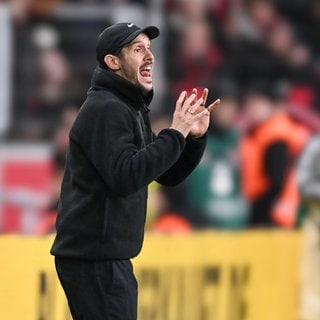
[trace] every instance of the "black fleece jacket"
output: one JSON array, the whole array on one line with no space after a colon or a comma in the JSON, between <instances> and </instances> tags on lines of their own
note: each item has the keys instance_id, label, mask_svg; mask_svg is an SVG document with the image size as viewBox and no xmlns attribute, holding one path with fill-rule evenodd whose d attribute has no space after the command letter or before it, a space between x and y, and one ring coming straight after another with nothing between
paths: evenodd
<instances>
[{"instance_id":1,"label":"black fleece jacket","mask_svg":"<svg viewBox=\"0 0 320 320\"><path fill-rule=\"evenodd\" d=\"M176 185L186 178L200 161L205 147L206 137L195 139L189 137L185 139L181 133L172 129L162 130L157 137L151 131L147 107L152 99L153 91L146 96L134 85L117 75L98 66L93 75L92 84L87 97L70 132L68 153L58 209L56 237L51 251L53 255L65 257L96 260L115 259L128 259L137 255L140 251L143 243L148 184L154 180L165 185Z\"/></svg>"}]
</instances>

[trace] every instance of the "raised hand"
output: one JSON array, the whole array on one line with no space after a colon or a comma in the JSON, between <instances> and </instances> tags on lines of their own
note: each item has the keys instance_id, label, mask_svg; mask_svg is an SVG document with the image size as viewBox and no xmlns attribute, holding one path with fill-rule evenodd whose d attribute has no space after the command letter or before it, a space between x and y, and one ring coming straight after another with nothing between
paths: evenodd
<instances>
[{"instance_id":1,"label":"raised hand","mask_svg":"<svg viewBox=\"0 0 320 320\"><path fill-rule=\"evenodd\" d=\"M217 99L207 107L206 106L207 99L208 95L208 90L209 89L205 88L202 93L201 97L198 101L202 98L202 103L199 105L196 104L196 99L193 100L194 104L191 108L192 111L194 115L202 114L203 110L207 110L208 114L220 104L221 100ZM200 137L205 134L208 129L210 122L210 116L204 116L197 118L198 119L194 122L189 134L194 137ZM191 95L193 95L197 96L197 89L194 88Z\"/></svg>"},{"instance_id":2,"label":"raised hand","mask_svg":"<svg viewBox=\"0 0 320 320\"><path fill-rule=\"evenodd\" d=\"M189 134L194 137L200 137L205 134L208 129L210 122L210 113L216 106L220 104L220 99L216 100L207 107L205 107L208 95L208 90L206 87L203 91L201 97L197 100L197 89L194 88L191 93L189 98L185 90L181 93L176 103L175 111L173 117L171 128L175 129L181 132L185 137Z\"/></svg>"},{"instance_id":3,"label":"raised hand","mask_svg":"<svg viewBox=\"0 0 320 320\"><path fill-rule=\"evenodd\" d=\"M190 132L192 128L197 122L197 121L203 117L209 118L209 112L205 107L201 110L199 109L201 104L203 104L203 98L197 99L196 94L192 93L188 98L186 91L183 91L180 95L176 103L176 107L173 116L171 128L179 131L186 137Z\"/></svg>"}]
</instances>

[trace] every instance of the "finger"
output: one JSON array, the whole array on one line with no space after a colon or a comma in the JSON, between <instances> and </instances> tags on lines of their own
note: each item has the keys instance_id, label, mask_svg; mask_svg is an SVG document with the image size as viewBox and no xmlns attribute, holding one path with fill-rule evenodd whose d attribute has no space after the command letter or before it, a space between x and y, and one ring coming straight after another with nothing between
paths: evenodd
<instances>
[{"instance_id":1,"label":"finger","mask_svg":"<svg viewBox=\"0 0 320 320\"><path fill-rule=\"evenodd\" d=\"M207 110L210 112L216 108L221 102L221 101L222 100L218 99L216 100L211 104L208 106Z\"/></svg>"},{"instance_id":2,"label":"finger","mask_svg":"<svg viewBox=\"0 0 320 320\"><path fill-rule=\"evenodd\" d=\"M187 112L192 104L192 102L195 98L195 94L191 94L184 102L181 108L183 111Z\"/></svg>"},{"instance_id":3,"label":"finger","mask_svg":"<svg viewBox=\"0 0 320 320\"><path fill-rule=\"evenodd\" d=\"M203 99L201 98L199 99L198 99L194 105L191 105L193 106L186 111L189 112L191 114L192 114L199 113L197 112L200 107L202 108L200 109L203 109L202 104L203 106Z\"/></svg>"},{"instance_id":4,"label":"finger","mask_svg":"<svg viewBox=\"0 0 320 320\"><path fill-rule=\"evenodd\" d=\"M202 93L203 105L206 105L208 94L208 90L209 89L205 88Z\"/></svg>"},{"instance_id":5,"label":"finger","mask_svg":"<svg viewBox=\"0 0 320 320\"><path fill-rule=\"evenodd\" d=\"M193 107L194 110L196 110L200 107L203 108L203 106L204 102L202 96L201 98L197 100Z\"/></svg>"},{"instance_id":6,"label":"finger","mask_svg":"<svg viewBox=\"0 0 320 320\"><path fill-rule=\"evenodd\" d=\"M203 111L193 116L192 120L195 122L201 118L205 116L209 116L210 113L209 112L207 109L204 109Z\"/></svg>"},{"instance_id":7,"label":"finger","mask_svg":"<svg viewBox=\"0 0 320 320\"><path fill-rule=\"evenodd\" d=\"M182 91L180 94L179 98L177 100L176 105L176 109L180 110L181 109L182 109L183 104L186 97L186 91Z\"/></svg>"},{"instance_id":8,"label":"finger","mask_svg":"<svg viewBox=\"0 0 320 320\"><path fill-rule=\"evenodd\" d=\"M188 92L190 92L190 96L193 95L195 95L195 97L193 101L191 101L191 104L194 104L196 101L197 95L198 93L196 88L194 88L190 91Z\"/></svg>"},{"instance_id":9,"label":"finger","mask_svg":"<svg viewBox=\"0 0 320 320\"><path fill-rule=\"evenodd\" d=\"M195 98L194 99L192 102L192 104L196 103L197 95L198 97L198 92L196 88L193 88L192 93L193 94L195 94Z\"/></svg>"}]
</instances>

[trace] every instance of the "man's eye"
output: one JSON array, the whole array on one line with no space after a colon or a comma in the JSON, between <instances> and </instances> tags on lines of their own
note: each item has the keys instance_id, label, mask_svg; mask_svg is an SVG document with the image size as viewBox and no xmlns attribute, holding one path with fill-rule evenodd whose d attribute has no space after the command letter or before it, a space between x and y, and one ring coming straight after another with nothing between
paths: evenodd
<instances>
[{"instance_id":1,"label":"man's eye","mask_svg":"<svg viewBox=\"0 0 320 320\"><path fill-rule=\"evenodd\" d=\"M139 52L141 52L141 48L136 48L134 51L138 53Z\"/></svg>"}]
</instances>

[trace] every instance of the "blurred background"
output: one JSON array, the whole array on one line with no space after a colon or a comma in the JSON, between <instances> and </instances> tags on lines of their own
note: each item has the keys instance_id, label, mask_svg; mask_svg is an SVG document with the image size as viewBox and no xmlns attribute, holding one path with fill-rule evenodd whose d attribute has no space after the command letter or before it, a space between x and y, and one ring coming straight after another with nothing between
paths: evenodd
<instances>
[{"instance_id":1,"label":"blurred background","mask_svg":"<svg viewBox=\"0 0 320 320\"><path fill-rule=\"evenodd\" d=\"M303 279L294 295L298 304L298 296L305 284L309 288L304 303L311 303L312 307L305 307L312 315L302 315L301 319L320 319L320 217L320 141L320 0L164 0L150 1L108 0L9 0L0 2L0 225L1 241L6 233L35 236L51 234L55 231L56 208L63 171L69 131L90 86L91 76L96 64L95 45L98 34L110 24L124 21L133 22L139 26L156 25L161 29L161 36L151 44L156 61L154 75L155 97L151 106L152 127L155 132L169 126L177 97L182 90L209 88L209 102L221 97L222 103L212 114L212 124L208 133L208 145L202 162L186 181L178 187L170 188L153 183L150 187L148 216L146 228L148 234L178 234L184 236L196 232L223 232L231 238L258 230L271 236L282 231L290 237L298 234L299 240L292 250L301 253L302 259L297 260L296 268L306 271L297 272L295 281ZM227 319L248 319L240 311ZM148 319L168 319L164 317L157 318L151 314ZM199 319L216 319L205 315ZM215 279L215 272L208 278ZM147 275L146 281L154 281Z\"/></svg>"}]
</instances>

